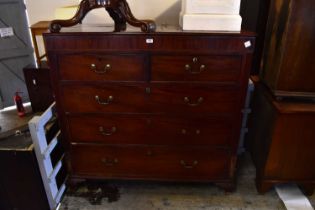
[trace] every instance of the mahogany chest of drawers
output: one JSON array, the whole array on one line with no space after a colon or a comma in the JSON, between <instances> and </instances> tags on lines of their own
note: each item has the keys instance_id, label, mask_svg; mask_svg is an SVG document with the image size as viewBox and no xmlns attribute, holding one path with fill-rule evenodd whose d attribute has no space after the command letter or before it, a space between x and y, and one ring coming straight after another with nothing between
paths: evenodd
<instances>
[{"instance_id":1,"label":"mahogany chest of drawers","mask_svg":"<svg viewBox=\"0 0 315 210\"><path fill-rule=\"evenodd\" d=\"M244 102L255 39L254 34L248 32L234 33L220 33L169 31L157 30L160 32L152 33L126 32L121 33L103 32L67 32L43 34L52 73L53 86L64 137L64 142L67 149L67 159L72 178L127 179L189 181L202 181L213 182L231 191L234 186L234 173L236 166L237 150L241 120L241 112Z\"/></svg>"}]
</instances>

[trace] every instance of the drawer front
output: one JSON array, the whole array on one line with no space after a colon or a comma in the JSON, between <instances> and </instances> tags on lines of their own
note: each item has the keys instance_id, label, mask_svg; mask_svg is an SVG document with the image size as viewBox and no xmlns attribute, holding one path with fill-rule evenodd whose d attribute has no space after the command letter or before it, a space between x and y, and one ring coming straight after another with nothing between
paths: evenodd
<instances>
[{"instance_id":1,"label":"drawer front","mask_svg":"<svg viewBox=\"0 0 315 210\"><path fill-rule=\"evenodd\" d=\"M59 57L59 64L60 74L61 80L74 80L97 81L110 81L114 80L127 81L141 81L145 80L145 65L146 61L144 55L135 55L137 54L128 55L124 54L120 55L63 55Z\"/></svg>"},{"instance_id":2,"label":"drawer front","mask_svg":"<svg viewBox=\"0 0 315 210\"><path fill-rule=\"evenodd\" d=\"M177 85L153 84L155 85L107 85L99 86L77 85L71 85L63 86L63 96L62 100L65 112L70 112L79 113L81 112L94 113L163 113L187 115L192 114L229 114L233 113L238 109L239 101L239 91L231 88L194 85L185 84Z\"/></svg>"},{"instance_id":3,"label":"drawer front","mask_svg":"<svg viewBox=\"0 0 315 210\"><path fill-rule=\"evenodd\" d=\"M165 56L161 55L156 55L151 58L152 77L151 75L152 81L193 81L216 82L233 82L238 81L240 77L242 58L241 56L175 56L169 55Z\"/></svg>"},{"instance_id":4,"label":"drawer front","mask_svg":"<svg viewBox=\"0 0 315 210\"><path fill-rule=\"evenodd\" d=\"M211 180L228 178L230 161L230 156L228 151L224 150L209 148L195 148L157 147L129 147L117 146L83 145L73 145L71 149L71 159L73 176L88 176L106 178L145 178L154 179L207 180Z\"/></svg>"},{"instance_id":5,"label":"drawer front","mask_svg":"<svg viewBox=\"0 0 315 210\"><path fill-rule=\"evenodd\" d=\"M222 87L217 87L197 85L182 84L172 85L157 85L152 85L150 97L150 107L152 112L175 113L189 115L196 114L200 114L204 115L209 114L229 114L233 113L238 110L239 100L239 92L237 89Z\"/></svg>"},{"instance_id":6,"label":"drawer front","mask_svg":"<svg viewBox=\"0 0 315 210\"><path fill-rule=\"evenodd\" d=\"M180 118L157 116L152 116L148 115L144 116L125 116L121 115L117 116L111 115L104 115L103 117L83 116L69 116L68 118L70 137L71 135L72 142L90 142L110 144L132 144L155 145L197 145L228 146L233 132L232 127L232 119L223 118Z\"/></svg>"},{"instance_id":7,"label":"drawer front","mask_svg":"<svg viewBox=\"0 0 315 210\"><path fill-rule=\"evenodd\" d=\"M147 101L145 91L145 87L140 85L136 86L122 85L106 85L102 86L76 85L67 85L62 87L62 92L63 96L61 100L63 104L65 112L69 112L78 113L82 112L93 113L117 113L121 112L130 113L146 112L147 106L146 108Z\"/></svg>"}]
</instances>

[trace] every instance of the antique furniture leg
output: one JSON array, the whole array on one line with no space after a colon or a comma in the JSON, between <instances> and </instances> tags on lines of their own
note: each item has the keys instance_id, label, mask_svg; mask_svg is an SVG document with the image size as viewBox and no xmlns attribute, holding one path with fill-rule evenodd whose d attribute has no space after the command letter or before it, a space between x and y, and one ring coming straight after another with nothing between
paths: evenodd
<instances>
[{"instance_id":1,"label":"antique furniture leg","mask_svg":"<svg viewBox=\"0 0 315 210\"><path fill-rule=\"evenodd\" d=\"M62 27L68 27L73 26L77 24L82 22L83 19L89 11L97 7L94 6L96 5L91 5L89 0L82 0L76 13L73 18L66 20L53 20L50 25L50 31L55 33L60 31Z\"/></svg>"},{"instance_id":2,"label":"antique furniture leg","mask_svg":"<svg viewBox=\"0 0 315 210\"><path fill-rule=\"evenodd\" d=\"M82 0L76 13L73 18L66 20L54 20L51 22L50 29L51 32L56 33L60 31L62 27L68 27L73 26L81 22L88 12L96 8L105 8L109 14L113 19L115 23L115 32L122 31L126 30L126 21L131 25L136 27L140 27L143 32L154 32L156 28L155 22L151 20L139 20L134 17L132 13L126 0Z\"/></svg>"},{"instance_id":3,"label":"antique furniture leg","mask_svg":"<svg viewBox=\"0 0 315 210\"><path fill-rule=\"evenodd\" d=\"M123 13L118 12L117 9L110 8L106 8L106 10L112 18L114 20L115 24L115 30L114 30L115 32L124 31L126 30L126 21L123 15L121 14Z\"/></svg>"},{"instance_id":4,"label":"antique furniture leg","mask_svg":"<svg viewBox=\"0 0 315 210\"><path fill-rule=\"evenodd\" d=\"M121 10L121 14L124 15L125 18L128 23L133 26L137 27L141 27L141 30L144 32L154 32L156 29L156 25L154 21L150 20L139 20L134 17L127 2L125 1L121 1L120 4L119 9Z\"/></svg>"},{"instance_id":5,"label":"antique furniture leg","mask_svg":"<svg viewBox=\"0 0 315 210\"><path fill-rule=\"evenodd\" d=\"M274 183L269 182L256 179L256 186L258 193L263 194L264 194L269 191L273 188Z\"/></svg>"},{"instance_id":6,"label":"antique furniture leg","mask_svg":"<svg viewBox=\"0 0 315 210\"><path fill-rule=\"evenodd\" d=\"M311 184L307 183L309 184L302 184L301 187L302 191L308 196L309 196L313 195L315 186Z\"/></svg>"},{"instance_id":7,"label":"antique furniture leg","mask_svg":"<svg viewBox=\"0 0 315 210\"><path fill-rule=\"evenodd\" d=\"M236 188L235 183L231 182L215 182L215 185L223 189L226 193L230 193L235 191Z\"/></svg>"}]
</instances>

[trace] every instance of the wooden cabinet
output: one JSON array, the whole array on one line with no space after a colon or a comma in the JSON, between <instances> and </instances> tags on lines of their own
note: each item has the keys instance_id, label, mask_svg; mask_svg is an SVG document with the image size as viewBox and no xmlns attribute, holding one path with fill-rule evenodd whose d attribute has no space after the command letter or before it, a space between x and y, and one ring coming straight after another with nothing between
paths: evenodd
<instances>
[{"instance_id":1,"label":"wooden cabinet","mask_svg":"<svg viewBox=\"0 0 315 210\"><path fill-rule=\"evenodd\" d=\"M43 112L52 104L54 100L52 88L50 81L50 70L46 63L42 62L40 67L38 68L33 65L29 65L23 68L23 70L25 81L27 88L33 112Z\"/></svg>"},{"instance_id":2,"label":"wooden cabinet","mask_svg":"<svg viewBox=\"0 0 315 210\"><path fill-rule=\"evenodd\" d=\"M266 33L265 46L263 60L263 69L261 75L262 79L268 86L276 97L315 97L315 61L314 57L315 51L315 43L314 39L315 35L315 17L314 13L315 9L315 1L303 0L272 0L270 4L270 8L267 28Z\"/></svg>"},{"instance_id":3,"label":"wooden cabinet","mask_svg":"<svg viewBox=\"0 0 315 210\"><path fill-rule=\"evenodd\" d=\"M44 38L52 72L53 85L65 143L67 147L67 156L71 178L100 178L109 179L113 178L130 179L200 181L214 182L228 190L234 189L234 173L236 166L238 139L241 125L241 113L244 103L255 39L253 34L248 32L234 33L213 33L201 32L191 33L167 29L152 33L126 32L122 33L102 32L75 32L73 28L59 33L44 33Z\"/></svg>"},{"instance_id":4,"label":"wooden cabinet","mask_svg":"<svg viewBox=\"0 0 315 210\"><path fill-rule=\"evenodd\" d=\"M50 209L49 205L40 173L31 137L27 134L24 135L16 136L0 140L0 163L1 167L0 178L0 210L6 210L46 210Z\"/></svg>"},{"instance_id":5,"label":"wooden cabinet","mask_svg":"<svg viewBox=\"0 0 315 210\"><path fill-rule=\"evenodd\" d=\"M315 187L315 155L314 151L315 145L315 103L285 102L279 102L273 99L269 91L262 85L258 83L253 100L253 109L248 136L249 140L250 148L257 172L256 181L258 191L262 193L266 192L276 184L294 182L303 188L307 194L312 194Z\"/></svg>"}]
</instances>

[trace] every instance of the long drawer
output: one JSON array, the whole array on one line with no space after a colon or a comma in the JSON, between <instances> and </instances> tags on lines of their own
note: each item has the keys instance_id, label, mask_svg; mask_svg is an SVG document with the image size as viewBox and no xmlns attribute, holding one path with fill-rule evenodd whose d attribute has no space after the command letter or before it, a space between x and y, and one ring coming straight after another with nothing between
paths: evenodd
<instances>
[{"instance_id":1,"label":"long drawer","mask_svg":"<svg viewBox=\"0 0 315 210\"><path fill-rule=\"evenodd\" d=\"M158 179L197 180L212 180L228 178L230 161L230 155L228 150L208 148L176 147L137 147L111 146L89 145L77 145L71 146L71 161L72 171L74 176L82 176L106 178L143 178Z\"/></svg>"},{"instance_id":2,"label":"long drawer","mask_svg":"<svg viewBox=\"0 0 315 210\"><path fill-rule=\"evenodd\" d=\"M185 56L163 55L155 55L151 57L151 77L152 81L192 81L215 82L235 82L239 80L241 71L242 58L241 56L233 55L216 56L212 55L204 56Z\"/></svg>"},{"instance_id":3,"label":"long drawer","mask_svg":"<svg viewBox=\"0 0 315 210\"><path fill-rule=\"evenodd\" d=\"M121 54L117 55L101 54L67 54L59 57L59 64L60 74L61 80L70 80L93 81L110 81L114 80L129 81L144 81L146 77L145 71L146 63L145 56L140 54Z\"/></svg>"},{"instance_id":4,"label":"long drawer","mask_svg":"<svg viewBox=\"0 0 315 210\"><path fill-rule=\"evenodd\" d=\"M68 116L68 122L70 138L71 142L77 142L113 144L126 144L161 145L206 145L228 147L230 142L233 131L233 122L231 118L210 118L182 117L182 118L148 115L140 115L135 116L121 115L87 116Z\"/></svg>"},{"instance_id":5,"label":"long drawer","mask_svg":"<svg viewBox=\"0 0 315 210\"><path fill-rule=\"evenodd\" d=\"M199 85L180 84L174 85L158 84L124 85L106 84L101 86L75 85L62 86L62 92L63 96L61 100L63 103L65 112L82 113L93 113L97 112L110 113L164 113L193 114L221 114L234 113L239 107L235 106L239 103L239 90L230 88Z\"/></svg>"}]
</instances>

